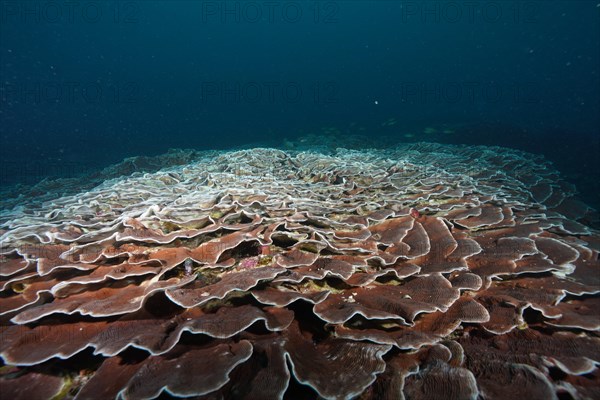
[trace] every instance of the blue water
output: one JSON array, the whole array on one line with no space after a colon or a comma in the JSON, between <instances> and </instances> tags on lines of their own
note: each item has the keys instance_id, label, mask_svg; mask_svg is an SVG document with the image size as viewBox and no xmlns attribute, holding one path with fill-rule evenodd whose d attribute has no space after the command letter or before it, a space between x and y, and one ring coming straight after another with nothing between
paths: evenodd
<instances>
[{"instance_id":1,"label":"blue water","mask_svg":"<svg viewBox=\"0 0 600 400\"><path fill-rule=\"evenodd\" d=\"M323 135L323 128L336 127L341 144L349 134L366 135L365 147L376 145L379 138L412 141L500 145L545 154L580 189L586 201L599 207L600 53L600 6L597 1L483 1L479 2L351 1L286 1L278 3L257 1L0 1L0 151L3 185L19 182L31 183L48 175L65 176L106 166L130 156L161 154L172 148L218 149L255 145L275 145L311 133Z\"/></svg>"}]
</instances>

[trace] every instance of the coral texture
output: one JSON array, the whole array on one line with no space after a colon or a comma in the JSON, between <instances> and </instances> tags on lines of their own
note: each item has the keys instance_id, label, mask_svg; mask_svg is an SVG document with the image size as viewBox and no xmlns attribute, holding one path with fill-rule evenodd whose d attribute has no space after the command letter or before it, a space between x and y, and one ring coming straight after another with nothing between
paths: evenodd
<instances>
[{"instance_id":1,"label":"coral texture","mask_svg":"<svg viewBox=\"0 0 600 400\"><path fill-rule=\"evenodd\" d=\"M242 398L413 399L600 398L600 295L598 214L577 199L575 190L541 157L502 148L449 146L420 143L385 150L355 151L340 149L330 154L254 149L231 152L198 152L183 166L173 161L158 171L114 177L97 186L55 198L24 200L1 211L0 308L0 398L150 399L170 396L203 399ZM145 160L155 170L157 161Z\"/></svg>"}]
</instances>

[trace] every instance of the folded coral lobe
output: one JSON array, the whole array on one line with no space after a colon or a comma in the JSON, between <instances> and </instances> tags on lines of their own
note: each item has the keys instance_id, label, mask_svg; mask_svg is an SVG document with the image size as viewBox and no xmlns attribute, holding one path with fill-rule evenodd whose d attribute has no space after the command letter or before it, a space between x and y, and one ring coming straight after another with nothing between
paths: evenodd
<instances>
[{"instance_id":1,"label":"folded coral lobe","mask_svg":"<svg viewBox=\"0 0 600 400\"><path fill-rule=\"evenodd\" d=\"M285 152L271 148L224 152L195 152L183 166L168 166L151 173L120 176L88 190L7 207L1 212L0 297L0 398L148 399L173 397L270 399L285 398L366 399L395 398L419 399L600 398L600 319L600 239L597 214L574 197L574 193L544 159L518 151L496 148L411 144L383 151Z\"/></svg>"}]
</instances>

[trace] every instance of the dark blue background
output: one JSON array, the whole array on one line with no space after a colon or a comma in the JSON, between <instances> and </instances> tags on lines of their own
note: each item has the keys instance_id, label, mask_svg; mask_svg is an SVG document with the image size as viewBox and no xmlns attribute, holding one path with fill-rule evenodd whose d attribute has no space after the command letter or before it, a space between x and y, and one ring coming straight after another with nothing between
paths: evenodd
<instances>
[{"instance_id":1,"label":"dark blue background","mask_svg":"<svg viewBox=\"0 0 600 400\"><path fill-rule=\"evenodd\" d=\"M600 111L600 8L597 1L503 1L461 2L369 1L273 2L153 1L80 1L71 6L65 1L1 1L0 6L0 141L4 183L24 178L18 168L37 172L36 178L48 173L64 174L111 164L127 156L159 154L170 148L225 148L297 136L333 125L343 132L396 137L400 140L433 140L421 131L428 126L449 126L456 133L434 137L438 141L473 144L495 144L547 154L585 193L590 203L597 200ZM398 121L393 127L380 125L391 117Z\"/></svg>"}]
</instances>

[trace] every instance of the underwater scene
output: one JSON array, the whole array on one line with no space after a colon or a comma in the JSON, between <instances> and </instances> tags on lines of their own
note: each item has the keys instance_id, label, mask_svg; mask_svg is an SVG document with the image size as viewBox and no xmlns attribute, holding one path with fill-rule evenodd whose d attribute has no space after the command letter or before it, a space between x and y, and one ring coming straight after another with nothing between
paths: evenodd
<instances>
[{"instance_id":1,"label":"underwater scene","mask_svg":"<svg viewBox=\"0 0 600 400\"><path fill-rule=\"evenodd\" d=\"M407 1L401 0L290 1L118 0L0 0L0 400L167 399L513 400L600 400L600 3L596 0Z\"/></svg>"}]
</instances>

